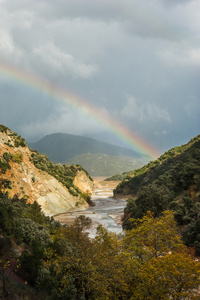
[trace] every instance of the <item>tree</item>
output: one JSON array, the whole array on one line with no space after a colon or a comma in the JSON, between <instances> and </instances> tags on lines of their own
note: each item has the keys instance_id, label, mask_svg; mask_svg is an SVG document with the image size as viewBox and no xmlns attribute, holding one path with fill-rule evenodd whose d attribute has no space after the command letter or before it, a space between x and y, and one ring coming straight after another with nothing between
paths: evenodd
<instances>
[{"instance_id":1,"label":"tree","mask_svg":"<svg viewBox=\"0 0 200 300\"><path fill-rule=\"evenodd\" d=\"M143 217L143 216L148 210L153 212L155 216L159 216L159 214L163 212L162 211L166 210L171 199L170 197L171 197L169 189L165 186L159 186L154 183L146 187L139 193L135 203L136 203L137 207L134 212L134 217L139 218Z\"/></svg>"},{"instance_id":2,"label":"tree","mask_svg":"<svg viewBox=\"0 0 200 300\"><path fill-rule=\"evenodd\" d=\"M154 218L151 212L148 212L146 216L141 219L132 220L134 228L129 232L126 233L125 240L125 246L128 252L131 252L133 257L139 259L141 263L145 262L154 257L162 256L171 251L177 250L184 249L184 246L179 235L176 228L176 223L174 219L173 212L169 211L165 211L160 218Z\"/></svg>"},{"instance_id":3,"label":"tree","mask_svg":"<svg viewBox=\"0 0 200 300\"><path fill-rule=\"evenodd\" d=\"M193 299L199 299L200 295L198 289L199 291L200 279L200 263L193 260L188 255L179 253L174 254L168 254L162 257L152 259L143 265L141 267L138 277L138 283L131 299L148 300L162 299L163 300L174 299L172 300Z\"/></svg>"},{"instance_id":4,"label":"tree","mask_svg":"<svg viewBox=\"0 0 200 300\"><path fill-rule=\"evenodd\" d=\"M27 212L23 215L27 218L29 218L35 222L39 224L44 225L45 221L45 216L41 209L41 205L40 205L35 201L34 200L33 204L28 203L27 206Z\"/></svg>"}]
</instances>

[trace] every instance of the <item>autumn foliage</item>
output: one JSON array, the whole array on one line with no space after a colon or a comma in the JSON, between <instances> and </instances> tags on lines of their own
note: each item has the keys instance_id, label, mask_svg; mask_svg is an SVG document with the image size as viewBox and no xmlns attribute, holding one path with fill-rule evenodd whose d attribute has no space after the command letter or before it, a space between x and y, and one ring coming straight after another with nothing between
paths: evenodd
<instances>
[{"instance_id":1,"label":"autumn foliage","mask_svg":"<svg viewBox=\"0 0 200 300\"><path fill-rule=\"evenodd\" d=\"M170 299L199 299L198 289L200 284L200 263L189 256L185 247L177 231L173 213L165 210L160 217L156 218L149 212L141 219L131 219L132 229L120 235L108 232L103 226L98 226L95 238L91 239L86 231L91 225L91 220L83 216L78 217L72 226L63 226L49 217L45 217L37 203L27 204L25 200L16 198L10 199L7 194L0 193L0 223L1 227L0 246L0 298L5 299L47 299L80 300L84 299L99 300L120 300L137 299L141 300ZM18 276L17 282L14 276ZM21 284L18 283L20 277Z\"/></svg>"}]
</instances>

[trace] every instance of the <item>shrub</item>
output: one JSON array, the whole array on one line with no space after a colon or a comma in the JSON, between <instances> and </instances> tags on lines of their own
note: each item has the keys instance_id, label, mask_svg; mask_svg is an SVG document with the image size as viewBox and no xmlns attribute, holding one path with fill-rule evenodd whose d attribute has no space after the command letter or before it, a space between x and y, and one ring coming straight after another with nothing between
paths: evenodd
<instances>
[{"instance_id":1,"label":"shrub","mask_svg":"<svg viewBox=\"0 0 200 300\"><path fill-rule=\"evenodd\" d=\"M16 163L21 163L23 159L23 154L18 152L19 153L14 154L12 158L12 161Z\"/></svg>"},{"instance_id":2,"label":"shrub","mask_svg":"<svg viewBox=\"0 0 200 300\"><path fill-rule=\"evenodd\" d=\"M10 170L11 168L10 164L9 163L4 161L5 160L0 159L0 168L2 173L5 174L7 170Z\"/></svg>"},{"instance_id":3,"label":"shrub","mask_svg":"<svg viewBox=\"0 0 200 300\"><path fill-rule=\"evenodd\" d=\"M7 162L9 162L12 158L12 154L9 152L5 152L3 155L4 160Z\"/></svg>"},{"instance_id":4,"label":"shrub","mask_svg":"<svg viewBox=\"0 0 200 300\"><path fill-rule=\"evenodd\" d=\"M4 132L7 133L7 130L10 129L2 124L0 126L0 132Z\"/></svg>"},{"instance_id":5,"label":"shrub","mask_svg":"<svg viewBox=\"0 0 200 300\"><path fill-rule=\"evenodd\" d=\"M19 134L19 136L15 138L14 143L15 147L20 147L18 146L24 147L28 146L27 145L24 138L22 138Z\"/></svg>"},{"instance_id":6,"label":"shrub","mask_svg":"<svg viewBox=\"0 0 200 300\"><path fill-rule=\"evenodd\" d=\"M28 245L30 245L32 241L33 240L37 241L41 246L43 246L47 245L51 241L48 229L46 227L39 224L30 219L20 218L18 220L18 226L15 231L15 235L18 239L19 240L27 244Z\"/></svg>"}]
</instances>

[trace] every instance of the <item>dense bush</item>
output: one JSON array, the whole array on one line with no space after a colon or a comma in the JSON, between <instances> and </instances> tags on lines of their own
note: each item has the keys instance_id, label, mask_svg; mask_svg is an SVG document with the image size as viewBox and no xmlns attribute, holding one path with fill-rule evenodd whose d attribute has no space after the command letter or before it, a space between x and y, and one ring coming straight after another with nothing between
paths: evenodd
<instances>
[{"instance_id":1,"label":"dense bush","mask_svg":"<svg viewBox=\"0 0 200 300\"><path fill-rule=\"evenodd\" d=\"M3 174L5 174L7 170L10 170L11 168L10 164L6 161L0 158L0 169Z\"/></svg>"},{"instance_id":2,"label":"dense bush","mask_svg":"<svg viewBox=\"0 0 200 300\"><path fill-rule=\"evenodd\" d=\"M12 160L12 156L13 157L11 153L7 152L6 151L3 155L4 160L9 163L10 160Z\"/></svg>"},{"instance_id":3,"label":"dense bush","mask_svg":"<svg viewBox=\"0 0 200 300\"><path fill-rule=\"evenodd\" d=\"M18 241L26 243L28 245L30 245L33 240L37 241L41 246L45 246L46 245L51 241L48 229L46 227L39 224L30 219L22 218L18 218L18 219L16 222L17 228L15 228L15 235L18 240Z\"/></svg>"},{"instance_id":4,"label":"dense bush","mask_svg":"<svg viewBox=\"0 0 200 300\"><path fill-rule=\"evenodd\" d=\"M7 133L7 129L8 130L10 129L2 124L0 124L0 132L4 132Z\"/></svg>"},{"instance_id":5,"label":"dense bush","mask_svg":"<svg viewBox=\"0 0 200 300\"><path fill-rule=\"evenodd\" d=\"M16 163L21 163L23 160L23 154L19 152L18 152L12 155L12 161Z\"/></svg>"},{"instance_id":6,"label":"dense bush","mask_svg":"<svg viewBox=\"0 0 200 300\"><path fill-rule=\"evenodd\" d=\"M23 139L20 135L16 137L14 141L14 146L17 147L21 146L22 147L26 147L27 145L24 138Z\"/></svg>"}]
</instances>

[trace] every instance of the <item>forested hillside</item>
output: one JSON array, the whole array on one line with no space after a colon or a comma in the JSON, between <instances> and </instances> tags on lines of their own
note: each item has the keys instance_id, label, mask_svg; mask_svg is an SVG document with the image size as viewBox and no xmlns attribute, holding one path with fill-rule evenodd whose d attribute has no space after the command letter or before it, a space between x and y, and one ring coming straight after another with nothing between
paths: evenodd
<instances>
[{"instance_id":1,"label":"forested hillside","mask_svg":"<svg viewBox=\"0 0 200 300\"><path fill-rule=\"evenodd\" d=\"M95 238L91 239L86 231L91 225L91 220L83 215L77 218L73 225L62 225L51 217L45 216L41 206L35 201L30 201L27 192L32 190L37 179L31 175L41 173L48 177L53 175L67 188L71 188L71 193L79 193L79 197L87 196L71 185L76 172L83 172L80 166L66 168L60 165L56 166L50 162L46 156L29 150L24 139L10 132L6 127L1 125L0 129L3 152L0 161L0 299L24 300L123 300L138 299L142 300L169 299L199 299L200 275L200 262L190 255L180 236L174 217L174 212L167 210L156 213L156 218L150 211L141 215L141 219L132 219L129 224L130 229L119 235L108 232L102 225L98 226ZM180 220L188 225L188 220L195 219L199 201L197 197L199 186L195 181L191 189L191 198L197 204L191 207L191 201L186 198L188 215ZM29 166L26 162L30 162L32 172L35 167L38 173L29 173ZM197 147L193 147L192 156L195 161ZM24 182L23 189L20 189L21 183ZM18 182L14 180L16 173ZM18 168L18 173L13 172ZM184 207L181 202L179 207ZM195 230L199 227L197 223Z\"/></svg>"},{"instance_id":2,"label":"forested hillside","mask_svg":"<svg viewBox=\"0 0 200 300\"><path fill-rule=\"evenodd\" d=\"M184 240L187 245L194 245L197 253L200 253L200 238L199 234L200 230L200 135L194 138L187 144L180 147L176 147L165 153L160 158L133 172L120 183L114 192L116 198L118 195L130 195L125 211L125 219L123 225L124 228L129 229L133 227L131 218L141 218L149 211L153 212L155 217L159 216L164 210L169 209L174 211L176 220L179 226Z\"/></svg>"}]
</instances>

